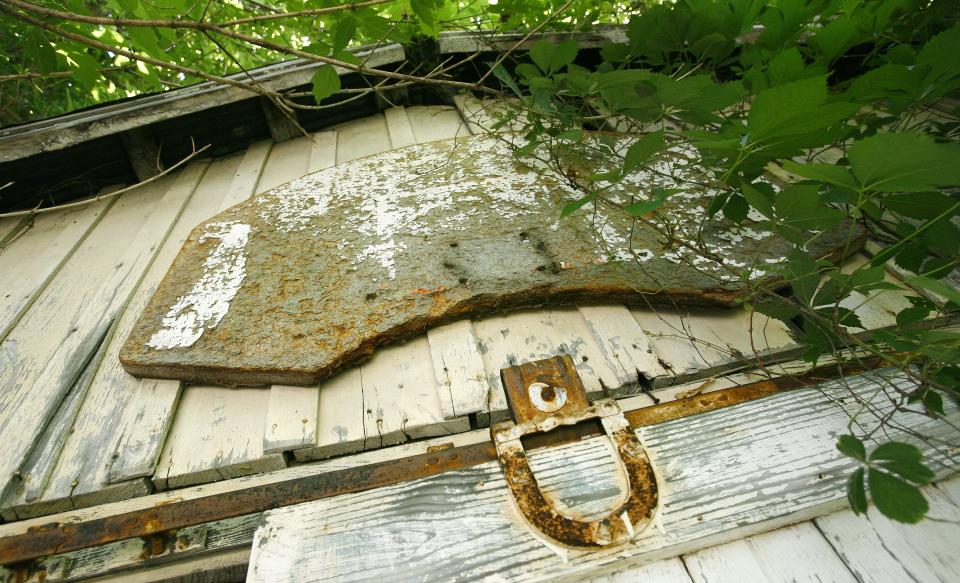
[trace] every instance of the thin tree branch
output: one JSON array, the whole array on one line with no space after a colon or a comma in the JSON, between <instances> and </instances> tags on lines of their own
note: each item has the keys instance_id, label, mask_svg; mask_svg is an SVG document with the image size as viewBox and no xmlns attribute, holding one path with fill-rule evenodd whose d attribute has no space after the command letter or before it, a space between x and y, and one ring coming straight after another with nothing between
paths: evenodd
<instances>
[{"instance_id":1,"label":"thin tree branch","mask_svg":"<svg viewBox=\"0 0 960 583\"><path fill-rule=\"evenodd\" d=\"M222 27L229 27L280 19L293 18L305 16L315 16L345 11L353 11L362 8L393 2L395 0L368 0L370 1L338 5L330 7L290 12L261 15L233 20L218 24Z\"/></svg>"},{"instance_id":2,"label":"thin tree branch","mask_svg":"<svg viewBox=\"0 0 960 583\"><path fill-rule=\"evenodd\" d=\"M152 177L125 188L105 194L78 201L42 208L37 208L26 210L0 214L0 219L14 217L28 216L82 206L119 195L136 189L151 183L171 173L211 147L209 143L199 149L194 148L190 155L189 155L162 172ZM2 188L13 184L12 182Z\"/></svg>"},{"instance_id":3,"label":"thin tree branch","mask_svg":"<svg viewBox=\"0 0 960 583\"><path fill-rule=\"evenodd\" d=\"M385 70L356 65L334 58L321 56L226 29L213 23L187 21L114 18L90 16L50 9L19 0L1 0L0 9L16 17L71 39L88 44L96 42L99 48L128 56L133 53L74 34L11 9L8 7L13 6L22 10L65 20L105 26L155 28L188 29L211 32L280 53L295 56L310 61L333 65L359 73L427 84L440 85L474 90L494 95L501 95L500 91L479 84L427 77L418 77ZM241 87L246 87L242 83L197 72L181 67L185 73ZM142 60L158 66L164 66L162 61L154 59L147 61L146 57L138 56L138 60ZM570 4L573 0L568 0L564 7ZM169 68L180 66L169 64ZM258 89L257 93L265 94Z\"/></svg>"}]
</instances>

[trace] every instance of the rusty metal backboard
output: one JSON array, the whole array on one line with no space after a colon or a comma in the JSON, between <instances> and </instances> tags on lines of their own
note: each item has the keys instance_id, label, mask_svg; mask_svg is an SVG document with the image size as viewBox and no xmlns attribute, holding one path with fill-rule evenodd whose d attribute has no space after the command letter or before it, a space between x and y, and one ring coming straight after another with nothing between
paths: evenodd
<instances>
[{"instance_id":1,"label":"rusty metal backboard","mask_svg":"<svg viewBox=\"0 0 960 583\"><path fill-rule=\"evenodd\" d=\"M790 245L749 220L741 226L710 221L701 240L722 262L707 261L675 242L691 237L713 195L709 190L680 191L651 220L677 233L672 243L650 226L609 211L583 210L561 218L561 207L580 196L568 185L569 176L556 176L548 167L515 160L506 144L490 138L473 137L408 147L330 168L282 185L217 215L194 230L125 343L119 358L132 375L245 385L314 383L343 367L366 359L377 345L410 337L437 323L499 309L562 302L609 300L631 304L664 301L692 304L732 305L751 279L768 277L767 269L782 260ZM639 173L604 194L615 201L630 202L631 196L647 197L653 187L675 188L672 172L700 173L681 146L661 168ZM815 251L827 256L846 242L846 232L818 236ZM603 155L593 160L581 157L567 165L580 176L603 169Z\"/></svg>"}]
</instances>

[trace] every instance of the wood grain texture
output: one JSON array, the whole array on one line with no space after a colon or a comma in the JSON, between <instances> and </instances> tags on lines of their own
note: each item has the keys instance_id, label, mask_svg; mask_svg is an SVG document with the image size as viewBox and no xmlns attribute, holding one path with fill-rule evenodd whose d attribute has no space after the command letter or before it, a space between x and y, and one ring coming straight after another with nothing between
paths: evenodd
<instances>
[{"instance_id":1,"label":"wood grain texture","mask_svg":"<svg viewBox=\"0 0 960 583\"><path fill-rule=\"evenodd\" d=\"M626 308L618 305L604 305L602 306L579 306L579 311L608 361L614 364L621 385L627 385L638 382L638 376L642 376L642 380L650 385L656 385L671 377L658 360L652 342Z\"/></svg>"},{"instance_id":2,"label":"wood grain texture","mask_svg":"<svg viewBox=\"0 0 960 583\"><path fill-rule=\"evenodd\" d=\"M360 369L356 367L344 371L325 381L319 390L316 441L310 448L298 449L293 452L299 461L325 458L359 451L363 449L366 442L364 397Z\"/></svg>"},{"instance_id":3,"label":"wood grain texture","mask_svg":"<svg viewBox=\"0 0 960 583\"><path fill-rule=\"evenodd\" d=\"M414 134L413 129L405 107L401 106L386 109L383 113L390 138L391 144L393 148L399 148L417 143Z\"/></svg>"},{"instance_id":4,"label":"wood grain texture","mask_svg":"<svg viewBox=\"0 0 960 583\"><path fill-rule=\"evenodd\" d=\"M336 147L338 139L336 131L322 131L312 134L313 142L311 149L308 172L314 172L325 169L332 166L336 163Z\"/></svg>"},{"instance_id":5,"label":"wood grain texture","mask_svg":"<svg viewBox=\"0 0 960 583\"><path fill-rule=\"evenodd\" d=\"M58 408L55 415L33 447L28 458L22 467L7 497L0 501L0 516L5 520L15 520L59 512L74 508L72 501L67 498L45 500L41 499L58 460L64 444L69 436L92 379L107 347L107 343L102 343L95 354Z\"/></svg>"},{"instance_id":6,"label":"wood grain texture","mask_svg":"<svg viewBox=\"0 0 960 583\"><path fill-rule=\"evenodd\" d=\"M470 135L468 128L456 108L444 106L413 106L405 109L416 143L422 143Z\"/></svg>"},{"instance_id":7,"label":"wood grain texture","mask_svg":"<svg viewBox=\"0 0 960 583\"><path fill-rule=\"evenodd\" d=\"M705 376L743 364L745 360L756 360L756 355L768 356L774 353L787 354L797 346L787 326L782 322L742 309L685 309L681 311L660 308L656 310L644 309L630 309L632 314L651 341L657 358L668 372L678 378L688 378L692 376Z\"/></svg>"},{"instance_id":8,"label":"wood grain texture","mask_svg":"<svg viewBox=\"0 0 960 583\"><path fill-rule=\"evenodd\" d=\"M204 178L191 204L178 224L141 287L145 296L138 293L138 307L128 311L129 317L135 320L180 248L195 224L252 195L272 147L271 142L261 142L251 146L241 157L235 156L217 162ZM124 423L117 440L114 456L109 465L108 481L113 484L134 478L151 476L155 469L161 450L179 401L181 386L179 381L148 379L141 379L127 403ZM116 375L124 382L131 382L132 377L119 369ZM149 292L143 287L149 285Z\"/></svg>"},{"instance_id":9,"label":"wood grain texture","mask_svg":"<svg viewBox=\"0 0 960 583\"><path fill-rule=\"evenodd\" d=\"M467 319L450 324L431 328L427 333L434 378L443 416L448 419L488 410L488 402L490 391L483 360L471 322Z\"/></svg>"},{"instance_id":10,"label":"wood grain texture","mask_svg":"<svg viewBox=\"0 0 960 583\"><path fill-rule=\"evenodd\" d=\"M312 446L316 441L317 417L319 392L317 387L302 387L279 385L272 385L269 391L263 449L264 453L271 453L308 447Z\"/></svg>"},{"instance_id":11,"label":"wood grain texture","mask_svg":"<svg viewBox=\"0 0 960 583\"><path fill-rule=\"evenodd\" d=\"M408 439L433 436L469 430L469 421L465 418L446 420L442 414L431 362L429 345L426 338L421 336L404 344L384 347L377 349L370 361L361 366L360 373L363 400L365 448L377 448L402 442Z\"/></svg>"},{"instance_id":12,"label":"wood grain texture","mask_svg":"<svg viewBox=\"0 0 960 583\"><path fill-rule=\"evenodd\" d=\"M142 539L132 539L48 557L41 559L36 567L43 573L42 577L38 574L24 582L68 583L105 575L120 576L124 573L165 563L179 562L208 555L216 555L228 550L248 548L260 519L259 513L177 530L176 539L155 555L145 551L146 545ZM14 580L13 574L4 567L0 567L0 581Z\"/></svg>"},{"instance_id":13,"label":"wood grain texture","mask_svg":"<svg viewBox=\"0 0 960 583\"><path fill-rule=\"evenodd\" d=\"M616 571L603 575L591 576L585 580L591 583L634 583L638 582L651 583L693 583L683 564L680 559L668 559L647 564L642 566Z\"/></svg>"},{"instance_id":14,"label":"wood grain texture","mask_svg":"<svg viewBox=\"0 0 960 583\"><path fill-rule=\"evenodd\" d=\"M389 133L385 119L382 114L372 116L336 126L337 136L337 144L336 163L339 164L356 159L389 150L391 146Z\"/></svg>"},{"instance_id":15,"label":"wood grain texture","mask_svg":"<svg viewBox=\"0 0 960 583\"><path fill-rule=\"evenodd\" d=\"M263 450L265 417L270 392L259 388L234 389L209 386L191 386L184 389L173 424L164 444L153 480L158 489L171 489L279 469L286 465L282 454L265 454Z\"/></svg>"},{"instance_id":16,"label":"wood grain texture","mask_svg":"<svg viewBox=\"0 0 960 583\"><path fill-rule=\"evenodd\" d=\"M890 521L871 507L866 517L857 516L848 510L821 517L814 522L859 581L866 583L881 583L892 581L955 582L960 571L960 556L956 553L955 541L960 540L960 499L951 496L951 492L960 493L960 479L955 478L925 490L930 507L928 518L917 525L907 525Z\"/></svg>"},{"instance_id":17,"label":"wood grain texture","mask_svg":"<svg viewBox=\"0 0 960 583\"><path fill-rule=\"evenodd\" d=\"M823 582L844 583L856 583L860 580L853 575L813 524L807 522L709 548L683 557L683 562L693 583L739 583L746 581L761 583ZM878 556L884 554L881 547L874 551Z\"/></svg>"},{"instance_id":18,"label":"wood grain texture","mask_svg":"<svg viewBox=\"0 0 960 583\"><path fill-rule=\"evenodd\" d=\"M0 493L7 493L12 475L22 466L32 446L99 345L108 335L113 320L117 317L185 205L206 168L206 163L192 165L175 179L161 180L126 194L115 203L93 231L84 240L3 342L0 360L5 363L0 373Z\"/></svg>"},{"instance_id":19,"label":"wood grain texture","mask_svg":"<svg viewBox=\"0 0 960 583\"><path fill-rule=\"evenodd\" d=\"M140 280L107 340L103 358L89 384L83 404L59 453L57 463L39 501L37 510L67 498L74 507L100 503L126 495L141 495L149 491L149 483L144 478L151 475L167 425L167 412L173 409L152 405L169 401L176 403L180 383L156 383L131 377L119 366L118 357L120 346L198 217L217 210L237 160L214 163L197 185L191 185L192 194L166 238L156 243L156 255L143 269Z\"/></svg>"},{"instance_id":20,"label":"wood grain texture","mask_svg":"<svg viewBox=\"0 0 960 583\"><path fill-rule=\"evenodd\" d=\"M248 576L250 581L303 580L302 563L325 566L309 573L309 580L350 580L383 576L409 578L456 576L472 579L529 580L577 579L599 568L611 569L673 557L809 519L844 505L843 482L853 464L835 451L835 434L846 431L848 403L836 405L824 396L839 398L853 390L883 411L889 382L903 387L907 381L889 372L861 376L774 396L706 414L643 428L639 433L659 475L661 506L659 524L640 534L631 546L607 551L569 552L567 563L528 534L511 506L498 464L492 463L394 486L270 511L257 536ZM934 437L953 433L947 424L908 414L896 420ZM569 448L554 448L553 466L572 473L578 467ZM603 489L595 496L589 473L582 480L582 499L605 497L610 493ZM587 449L605 438L593 438L570 447ZM954 410L948 420L954 423L960 415ZM889 438L904 437L893 431Z\"/></svg>"},{"instance_id":21,"label":"wood grain texture","mask_svg":"<svg viewBox=\"0 0 960 583\"><path fill-rule=\"evenodd\" d=\"M70 256L104 215L114 201L108 199L70 210L41 214L23 221L5 245L0 246L0 340L5 337ZM14 225L15 221L9 220L10 225ZM103 193L116 189L105 189Z\"/></svg>"}]
</instances>

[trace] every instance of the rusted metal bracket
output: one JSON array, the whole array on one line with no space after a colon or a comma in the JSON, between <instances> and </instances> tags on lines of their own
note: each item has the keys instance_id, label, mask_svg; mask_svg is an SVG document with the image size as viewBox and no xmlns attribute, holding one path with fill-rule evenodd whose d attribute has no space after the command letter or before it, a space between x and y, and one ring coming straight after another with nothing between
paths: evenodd
<instances>
[{"instance_id":1,"label":"rusted metal bracket","mask_svg":"<svg viewBox=\"0 0 960 583\"><path fill-rule=\"evenodd\" d=\"M534 530L556 542L572 548L591 548L608 547L630 541L650 523L658 503L658 493L656 477L645 450L616 402L611 399L603 399L590 404L571 357L566 355L503 369L501 375L513 420L491 426L491 435L496 446L498 459L517 508ZM627 492L625 499L619 507L602 519L587 521L570 517L558 512L544 496L529 465L521 438L528 435L547 432L561 426L574 425L597 418L614 446L619 469L626 478Z\"/></svg>"}]
</instances>

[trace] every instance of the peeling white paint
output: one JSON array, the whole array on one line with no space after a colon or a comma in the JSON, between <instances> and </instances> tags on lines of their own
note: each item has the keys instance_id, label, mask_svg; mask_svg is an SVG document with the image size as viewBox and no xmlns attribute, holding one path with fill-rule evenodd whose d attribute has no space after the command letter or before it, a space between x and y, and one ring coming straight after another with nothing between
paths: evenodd
<instances>
[{"instance_id":1,"label":"peeling white paint","mask_svg":"<svg viewBox=\"0 0 960 583\"><path fill-rule=\"evenodd\" d=\"M160 329L152 335L146 346L157 349L185 348L191 346L201 337L205 330L215 327L226 314L246 275L246 257L245 250L251 230L250 224L235 222L231 223L214 223L208 226L198 242L214 239L220 240L204 263L204 273L187 294L180 297L162 320Z\"/></svg>"}]
</instances>

